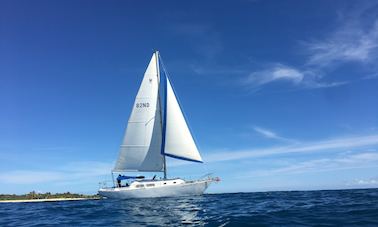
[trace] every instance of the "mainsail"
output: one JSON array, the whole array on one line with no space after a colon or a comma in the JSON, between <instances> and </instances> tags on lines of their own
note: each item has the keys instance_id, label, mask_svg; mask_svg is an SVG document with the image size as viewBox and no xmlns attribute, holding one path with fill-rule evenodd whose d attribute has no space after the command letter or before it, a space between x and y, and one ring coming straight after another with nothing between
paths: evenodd
<instances>
[{"instance_id":1,"label":"mainsail","mask_svg":"<svg viewBox=\"0 0 378 227\"><path fill-rule=\"evenodd\" d=\"M157 54L153 54L136 97L131 115L129 119L123 142L121 146L118 160L113 171L117 172L132 171L163 171L164 162L163 157L160 152L161 151L162 129L160 115L160 106L158 97L159 83L157 63L158 63Z\"/></svg>"},{"instance_id":2,"label":"mainsail","mask_svg":"<svg viewBox=\"0 0 378 227\"><path fill-rule=\"evenodd\" d=\"M117 162L113 171L115 172L138 171L152 172L159 171L165 171L165 156L191 161L202 162L202 159L193 138L185 119L169 79L165 73L160 79L159 64L159 53L154 53L145 73L142 83L138 92L128 124Z\"/></svg>"}]
</instances>

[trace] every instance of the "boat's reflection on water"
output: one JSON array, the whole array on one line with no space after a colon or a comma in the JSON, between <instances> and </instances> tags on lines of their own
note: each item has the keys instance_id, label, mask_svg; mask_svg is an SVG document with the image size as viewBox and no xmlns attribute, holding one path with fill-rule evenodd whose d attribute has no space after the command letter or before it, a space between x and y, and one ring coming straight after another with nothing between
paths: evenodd
<instances>
[{"instance_id":1,"label":"boat's reflection on water","mask_svg":"<svg viewBox=\"0 0 378 227\"><path fill-rule=\"evenodd\" d=\"M121 225L159 225L180 225L185 224L204 225L205 223L203 219L204 215L204 210L201 203L206 199L202 196L197 196L193 197L178 197L133 199L121 200L112 200L112 202L120 214L117 218Z\"/></svg>"}]
</instances>

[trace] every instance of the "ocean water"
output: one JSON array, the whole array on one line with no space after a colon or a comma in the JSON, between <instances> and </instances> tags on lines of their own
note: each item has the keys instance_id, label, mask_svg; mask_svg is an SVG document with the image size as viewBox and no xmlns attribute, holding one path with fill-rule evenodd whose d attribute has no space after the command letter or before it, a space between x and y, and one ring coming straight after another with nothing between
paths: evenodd
<instances>
[{"instance_id":1,"label":"ocean water","mask_svg":"<svg viewBox=\"0 0 378 227\"><path fill-rule=\"evenodd\" d=\"M238 193L222 194L210 194L194 197L167 198L116 200L105 199L101 200L28 203L0 203L0 226L50 226L54 225L69 226L179 226L187 225L204 226L277 226L285 225L298 226L378 226L378 189L365 189L363 190L298 191L283 192Z\"/></svg>"}]
</instances>

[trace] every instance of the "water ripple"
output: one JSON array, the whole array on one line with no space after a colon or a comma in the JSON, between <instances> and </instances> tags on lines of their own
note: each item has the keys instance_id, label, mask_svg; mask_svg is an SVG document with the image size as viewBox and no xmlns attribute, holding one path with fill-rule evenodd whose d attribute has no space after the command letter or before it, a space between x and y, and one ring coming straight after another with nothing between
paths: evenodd
<instances>
[{"instance_id":1,"label":"water ripple","mask_svg":"<svg viewBox=\"0 0 378 227\"><path fill-rule=\"evenodd\" d=\"M335 225L339 226L346 225L367 225L378 226L378 189L370 189L366 190L311 191L275 192L247 193L216 194L193 197L167 198L143 199L115 200L69 201L42 203L32 203L0 204L0 226L49 226L53 225L74 226L146 226L216 226L275 225L279 226L286 225Z\"/></svg>"}]
</instances>

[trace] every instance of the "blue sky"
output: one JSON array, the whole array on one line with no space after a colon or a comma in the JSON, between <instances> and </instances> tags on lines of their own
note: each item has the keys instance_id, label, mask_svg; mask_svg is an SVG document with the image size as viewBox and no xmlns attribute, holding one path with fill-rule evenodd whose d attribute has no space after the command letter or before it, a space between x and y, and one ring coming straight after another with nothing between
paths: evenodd
<instances>
[{"instance_id":1,"label":"blue sky","mask_svg":"<svg viewBox=\"0 0 378 227\"><path fill-rule=\"evenodd\" d=\"M222 182L209 188L209 192L224 192L378 187L378 19L378 4L366 1L216 1L158 2L144 1L0 1L0 193L24 193L32 190L57 192L66 191L89 193L96 193L99 181L110 180L110 171L114 164L136 93L153 50L159 49L206 164L187 163L169 159L168 176L198 177L209 172L221 177Z\"/></svg>"}]
</instances>

